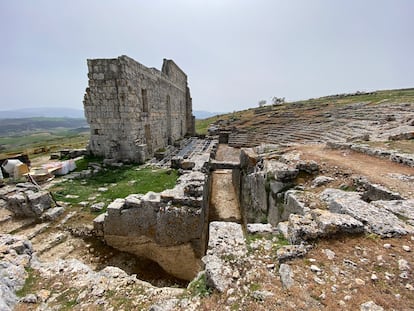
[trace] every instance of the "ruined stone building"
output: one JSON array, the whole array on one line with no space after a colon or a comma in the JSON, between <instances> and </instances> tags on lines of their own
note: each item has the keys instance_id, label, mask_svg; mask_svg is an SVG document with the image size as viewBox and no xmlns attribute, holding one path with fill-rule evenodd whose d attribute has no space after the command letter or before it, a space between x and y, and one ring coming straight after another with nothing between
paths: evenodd
<instances>
[{"instance_id":1,"label":"ruined stone building","mask_svg":"<svg viewBox=\"0 0 414 311\"><path fill-rule=\"evenodd\" d=\"M172 60L164 59L161 72L154 68L148 68L126 56L122 56L112 59L91 59L87 60L89 82L84 99L85 115L90 126L91 134L88 150L91 154L109 159L142 163L156 151L163 148L186 135L194 135L194 118L192 114L192 103L186 75Z\"/></svg>"}]
</instances>

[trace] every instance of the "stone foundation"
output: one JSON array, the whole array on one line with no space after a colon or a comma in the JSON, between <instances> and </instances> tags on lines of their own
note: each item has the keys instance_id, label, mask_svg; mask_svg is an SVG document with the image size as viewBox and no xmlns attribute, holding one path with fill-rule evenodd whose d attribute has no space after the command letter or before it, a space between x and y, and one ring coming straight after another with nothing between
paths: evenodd
<instances>
[{"instance_id":1,"label":"stone foundation","mask_svg":"<svg viewBox=\"0 0 414 311\"><path fill-rule=\"evenodd\" d=\"M175 187L159 193L150 192L144 195L140 194L132 194L124 199L117 199L108 206L107 213L99 216L93 221L96 234L102 236L107 244L120 250L131 253L140 257L145 257L156 262L167 272L176 277L186 280L192 280L202 268L201 259L205 253L207 243L208 217L208 207L210 188L210 180L208 166L210 151L218 143L214 141L204 141L192 142L190 149L186 148L188 156L185 160L192 163L187 170L180 169L182 174L179 178ZM206 148L201 152L195 152L201 145Z\"/></svg>"}]
</instances>

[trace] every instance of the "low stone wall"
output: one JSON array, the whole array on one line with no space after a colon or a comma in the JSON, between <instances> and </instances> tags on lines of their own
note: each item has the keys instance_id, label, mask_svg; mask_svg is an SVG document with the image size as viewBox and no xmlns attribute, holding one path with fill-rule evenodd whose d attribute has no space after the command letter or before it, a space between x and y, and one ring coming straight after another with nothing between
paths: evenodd
<instances>
[{"instance_id":1,"label":"low stone wall","mask_svg":"<svg viewBox=\"0 0 414 311\"><path fill-rule=\"evenodd\" d=\"M306 174L312 175L318 171L318 166L315 162L297 161L291 163L282 157L269 154L263 153L257 147L256 150L249 148L241 150L241 210L243 215L243 219L248 223L268 222L275 226L281 221L285 221L289 215L285 210L287 206L292 205L286 191L294 186L296 179L300 171Z\"/></svg>"},{"instance_id":2,"label":"low stone wall","mask_svg":"<svg viewBox=\"0 0 414 311\"><path fill-rule=\"evenodd\" d=\"M365 144L342 143L334 142L328 142L327 147L334 149L347 149L373 156L390 160L390 161L398 163L412 167L414 167L414 154L403 153L393 150L388 150L380 148L375 148Z\"/></svg>"},{"instance_id":3,"label":"low stone wall","mask_svg":"<svg viewBox=\"0 0 414 311\"><path fill-rule=\"evenodd\" d=\"M172 161L172 165L177 165L181 174L175 187L159 193L149 192L145 194L132 194L124 199L117 199L108 206L106 213L99 216L94 220L94 228L97 235L103 237L106 243L117 249L150 259L156 262L167 272L181 279L192 280L202 268L201 259L205 253L207 245L208 227L208 213L210 186L211 182L208 167L210 151L216 145L213 140L200 152L196 151L200 144L196 144L193 152L188 151L189 157L183 158L178 156L177 161ZM184 165L184 161L192 165Z\"/></svg>"},{"instance_id":4,"label":"low stone wall","mask_svg":"<svg viewBox=\"0 0 414 311\"><path fill-rule=\"evenodd\" d=\"M124 199L117 199L108 206L107 213L95 219L95 229L102 234L107 244L126 252L142 257L148 258L156 262L167 272L179 278L187 280L193 279L202 268L201 259L205 251L205 232L208 220L207 209L203 202L203 198L207 196L209 180L208 176L200 172L190 172L181 176L175 188L159 193L150 192L145 195L133 194Z\"/></svg>"}]
</instances>

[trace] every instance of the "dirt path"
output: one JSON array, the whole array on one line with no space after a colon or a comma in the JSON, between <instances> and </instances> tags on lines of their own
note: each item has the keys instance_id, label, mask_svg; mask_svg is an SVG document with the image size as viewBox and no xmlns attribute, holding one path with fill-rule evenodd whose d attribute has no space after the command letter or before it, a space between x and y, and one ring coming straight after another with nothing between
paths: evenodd
<instances>
[{"instance_id":1,"label":"dirt path","mask_svg":"<svg viewBox=\"0 0 414 311\"><path fill-rule=\"evenodd\" d=\"M238 200L232 181L232 170L217 170L212 173L212 185L210 206L209 215L209 221L225 221L240 222L241 218L239 204Z\"/></svg>"},{"instance_id":2,"label":"dirt path","mask_svg":"<svg viewBox=\"0 0 414 311\"><path fill-rule=\"evenodd\" d=\"M228 169L223 169L212 172L211 198L209 212L209 221L228 221L241 223L241 216L238 197L234 187L232 179L233 177L232 170ZM216 153L216 161L231 162L240 162L240 149L234 148L224 144L220 144Z\"/></svg>"},{"instance_id":3,"label":"dirt path","mask_svg":"<svg viewBox=\"0 0 414 311\"><path fill-rule=\"evenodd\" d=\"M303 145L292 148L301 153L301 158L307 160L314 160L320 163L324 162L331 166L336 166L346 170L350 170L352 174L362 175L367 177L372 182L377 183L399 193L403 196L409 198L414 197L414 168L398 164L385 159L381 159L352 151L348 150L334 150L326 148L322 145Z\"/></svg>"}]
</instances>

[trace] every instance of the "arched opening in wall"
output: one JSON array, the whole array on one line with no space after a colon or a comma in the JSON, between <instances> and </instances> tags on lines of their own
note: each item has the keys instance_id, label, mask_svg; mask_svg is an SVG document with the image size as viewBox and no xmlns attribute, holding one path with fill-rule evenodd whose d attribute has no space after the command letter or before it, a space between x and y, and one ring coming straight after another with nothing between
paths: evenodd
<instances>
[{"instance_id":1,"label":"arched opening in wall","mask_svg":"<svg viewBox=\"0 0 414 311\"><path fill-rule=\"evenodd\" d=\"M145 124L144 130L145 132L145 138L147 146L148 153L151 154L152 154L152 140L150 124Z\"/></svg>"},{"instance_id":2,"label":"arched opening in wall","mask_svg":"<svg viewBox=\"0 0 414 311\"><path fill-rule=\"evenodd\" d=\"M148 102L147 91L146 89L141 89L141 93L143 106L143 110L142 111L147 113L148 112L149 112Z\"/></svg>"},{"instance_id":3,"label":"arched opening in wall","mask_svg":"<svg viewBox=\"0 0 414 311\"><path fill-rule=\"evenodd\" d=\"M172 138L172 122L171 118L172 118L171 114L171 110L170 95L167 95L166 102L166 109L167 127L167 132L168 142L166 142L170 145L173 143Z\"/></svg>"}]
</instances>

